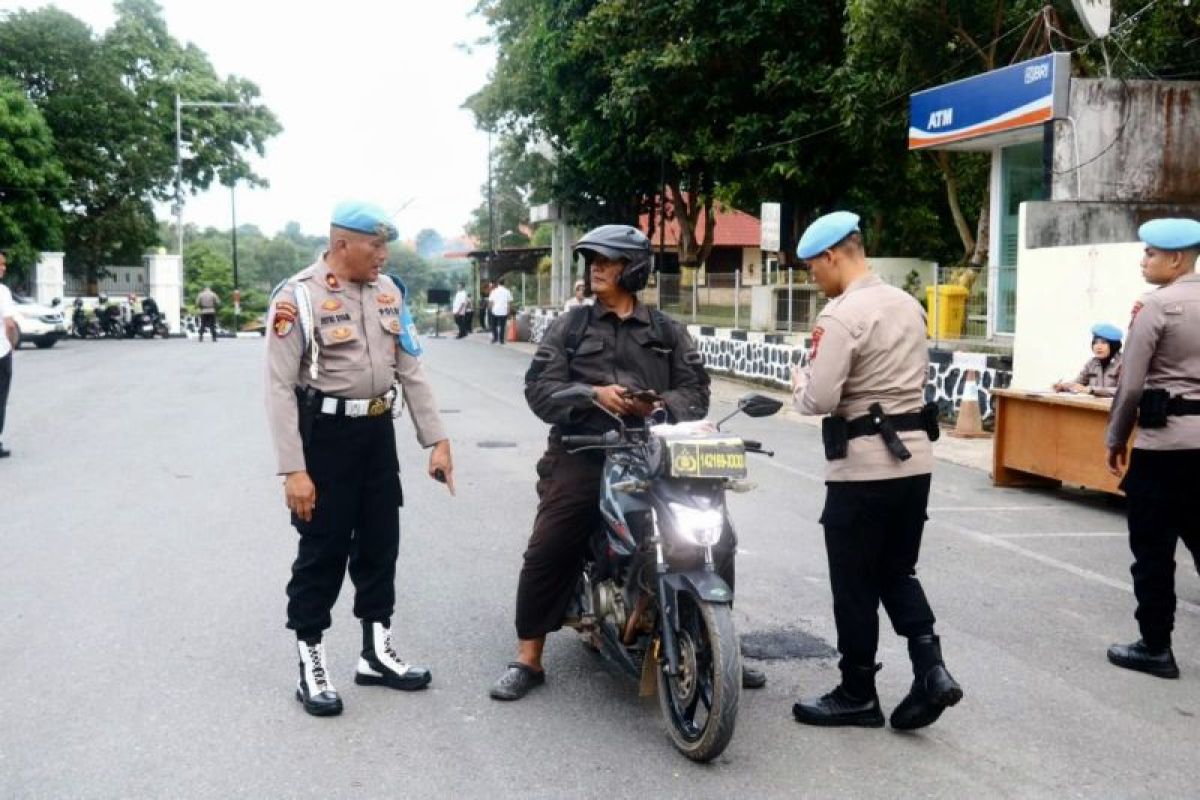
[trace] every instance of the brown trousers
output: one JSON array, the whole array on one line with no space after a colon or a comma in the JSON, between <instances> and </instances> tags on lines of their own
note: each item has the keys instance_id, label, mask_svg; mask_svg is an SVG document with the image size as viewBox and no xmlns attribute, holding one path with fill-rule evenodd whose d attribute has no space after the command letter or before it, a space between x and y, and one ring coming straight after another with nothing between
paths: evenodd
<instances>
[{"instance_id":1,"label":"brown trousers","mask_svg":"<svg viewBox=\"0 0 1200 800\"><path fill-rule=\"evenodd\" d=\"M517 591L516 622L518 638L535 639L559 628L580 576L589 540L601 521L598 504L603 465L602 454L594 451L571 454L552 444L537 464L539 503L531 537L526 548Z\"/></svg>"}]
</instances>

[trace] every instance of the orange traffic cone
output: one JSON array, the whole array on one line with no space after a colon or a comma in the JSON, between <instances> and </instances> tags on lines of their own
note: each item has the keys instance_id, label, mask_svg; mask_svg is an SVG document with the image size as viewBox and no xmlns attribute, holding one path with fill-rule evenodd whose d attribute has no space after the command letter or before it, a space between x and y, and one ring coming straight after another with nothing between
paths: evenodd
<instances>
[{"instance_id":1,"label":"orange traffic cone","mask_svg":"<svg viewBox=\"0 0 1200 800\"><path fill-rule=\"evenodd\" d=\"M949 435L960 438L982 438L992 435L982 429L981 413L979 408L977 378L975 370L966 370L964 380L964 386L955 427Z\"/></svg>"},{"instance_id":2,"label":"orange traffic cone","mask_svg":"<svg viewBox=\"0 0 1200 800\"><path fill-rule=\"evenodd\" d=\"M508 321L506 337L506 341L511 342L518 342L517 322L515 317L510 317Z\"/></svg>"}]
</instances>

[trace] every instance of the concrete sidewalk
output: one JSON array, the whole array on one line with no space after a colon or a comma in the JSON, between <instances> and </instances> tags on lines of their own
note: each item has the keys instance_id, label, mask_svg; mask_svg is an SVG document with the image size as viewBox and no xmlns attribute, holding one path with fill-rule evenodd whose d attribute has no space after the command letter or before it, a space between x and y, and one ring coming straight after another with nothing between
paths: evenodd
<instances>
[{"instance_id":1,"label":"concrete sidewalk","mask_svg":"<svg viewBox=\"0 0 1200 800\"><path fill-rule=\"evenodd\" d=\"M779 413L778 418L787 420L791 423L819 427L821 417L800 415L793 410L790 393L750 382L719 375L712 375L712 400L714 407L723 404L734 405L739 397L749 392L759 393L778 399L784 403L784 409ZM933 446L934 456L939 460L991 473L994 442L991 437L970 439L961 439L950 436L948 427L943 426L942 436ZM532 355L537 346L528 342L509 342L504 345ZM472 334L482 340L487 334Z\"/></svg>"}]
</instances>

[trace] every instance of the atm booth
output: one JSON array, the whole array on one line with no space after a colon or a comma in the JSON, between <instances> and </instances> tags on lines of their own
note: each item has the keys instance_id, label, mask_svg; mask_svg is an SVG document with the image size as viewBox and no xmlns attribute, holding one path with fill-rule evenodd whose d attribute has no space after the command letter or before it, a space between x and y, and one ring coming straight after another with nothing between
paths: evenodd
<instances>
[{"instance_id":1,"label":"atm booth","mask_svg":"<svg viewBox=\"0 0 1200 800\"><path fill-rule=\"evenodd\" d=\"M909 150L949 150L991 153L989 250L986 290L987 298L986 333L989 340L1015 334L1016 265L1018 246L1018 214L1021 202L1048 199L1053 173L1054 119L1069 119L1070 54L1054 53L926 90L910 95Z\"/></svg>"}]
</instances>

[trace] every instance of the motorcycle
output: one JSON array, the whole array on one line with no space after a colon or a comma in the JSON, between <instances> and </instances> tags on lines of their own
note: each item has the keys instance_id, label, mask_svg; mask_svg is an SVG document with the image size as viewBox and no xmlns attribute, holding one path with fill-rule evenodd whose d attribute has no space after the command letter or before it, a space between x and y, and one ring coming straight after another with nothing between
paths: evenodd
<instances>
[{"instance_id":1,"label":"motorcycle","mask_svg":"<svg viewBox=\"0 0 1200 800\"><path fill-rule=\"evenodd\" d=\"M132 313L130 320L125 326L125 335L129 338L133 338L136 336L146 339L152 339L156 334L156 327L153 319L144 311Z\"/></svg>"},{"instance_id":2,"label":"motorcycle","mask_svg":"<svg viewBox=\"0 0 1200 800\"><path fill-rule=\"evenodd\" d=\"M77 299L74 304L69 335L74 338L84 339L91 338L99 338L101 334L100 326L94 318L90 317L81 300Z\"/></svg>"},{"instance_id":3,"label":"motorcycle","mask_svg":"<svg viewBox=\"0 0 1200 800\"><path fill-rule=\"evenodd\" d=\"M120 310L116 305L98 306L96 310L97 320L101 333L105 337L118 339L125 338L126 333L125 326L121 319Z\"/></svg>"},{"instance_id":4,"label":"motorcycle","mask_svg":"<svg viewBox=\"0 0 1200 800\"><path fill-rule=\"evenodd\" d=\"M599 651L641 684L644 695L655 690L671 743L687 758L704 763L722 754L734 732L741 688L741 655L731 613L733 590L721 575L717 557L731 569L735 551L732 523L725 500L726 491L745 492L754 487L746 481L746 453L774 454L759 443L722 433L719 426L738 413L760 418L779 412L782 402L752 393L740 399L736 410L717 423L705 422L630 428L596 402L595 388L576 384L553 394L553 398L578 409L595 406L616 419L619 428L600 435L562 435L562 444L570 453L599 448L606 453L599 502L603 524L593 536L572 607L562 625L576 629Z\"/></svg>"}]
</instances>

